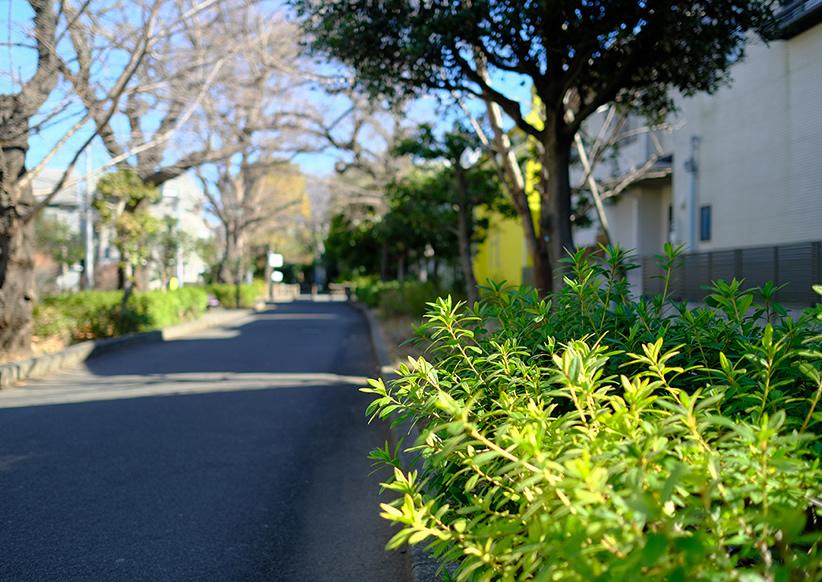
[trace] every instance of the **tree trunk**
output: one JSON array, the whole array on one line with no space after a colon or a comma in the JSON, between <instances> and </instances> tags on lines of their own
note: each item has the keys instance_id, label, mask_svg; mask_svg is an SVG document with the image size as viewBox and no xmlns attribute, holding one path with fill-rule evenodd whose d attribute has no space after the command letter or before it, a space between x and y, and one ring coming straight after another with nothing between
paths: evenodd
<instances>
[{"instance_id":1,"label":"tree trunk","mask_svg":"<svg viewBox=\"0 0 822 582\"><path fill-rule=\"evenodd\" d=\"M57 85L59 60L55 54L57 17L53 0L42 0L29 3L34 12L32 37L37 44L37 67L34 75L22 85L17 93L0 95L0 352L17 355L29 353L31 346L31 332L33 304L35 299L34 260L35 253L32 221L24 222L20 218L27 215L35 208L31 184L21 187L20 183L26 175L25 165L31 121Z\"/></svg>"},{"instance_id":2,"label":"tree trunk","mask_svg":"<svg viewBox=\"0 0 822 582\"><path fill-rule=\"evenodd\" d=\"M574 252L573 234L571 223L571 189L569 171L572 140L556 135L548 135L542 146L541 158L540 205L539 230L541 234L539 242L540 250L540 265L535 261L534 270L535 280L546 285L550 282L550 290L557 290L561 287L565 268L559 261Z\"/></svg>"},{"instance_id":3,"label":"tree trunk","mask_svg":"<svg viewBox=\"0 0 822 582\"><path fill-rule=\"evenodd\" d=\"M457 163L455 167L458 201L458 241L459 251L466 287L467 305L472 308L479 299L479 292L471 257L471 234L472 208L468 201L465 180L465 170Z\"/></svg>"},{"instance_id":4,"label":"tree trunk","mask_svg":"<svg viewBox=\"0 0 822 582\"><path fill-rule=\"evenodd\" d=\"M123 296L121 303L121 314L125 314L127 310L127 305L131 294L135 287L134 282L134 271L133 267L129 268L128 263L122 270L124 275Z\"/></svg>"},{"instance_id":5,"label":"tree trunk","mask_svg":"<svg viewBox=\"0 0 822 582\"><path fill-rule=\"evenodd\" d=\"M3 148L6 175L0 169L0 180L3 186L3 202L0 211L0 351L9 354L19 355L29 353L31 346L31 332L33 304L35 297L34 270L34 244L32 223L25 224L20 219L20 215L30 211L33 206L33 198L31 186L22 189L17 185L25 175L25 147L12 148ZM17 201L9 200L9 192L17 191Z\"/></svg>"},{"instance_id":6,"label":"tree trunk","mask_svg":"<svg viewBox=\"0 0 822 582\"><path fill-rule=\"evenodd\" d=\"M547 242L535 223L534 214L530 208L525 181L507 135L503 129L498 106L489 101L486 103L494 134L496 148L502 159L502 170L507 182L513 204L520 218L523 228L526 247L533 263L534 285L542 298L554 291L553 272L553 264L550 259Z\"/></svg>"},{"instance_id":7,"label":"tree trunk","mask_svg":"<svg viewBox=\"0 0 822 582\"><path fill-rule=\"evenodd\" d=\"M389 280L389 267L390 255L388 246L387 242L383 241L381 247L380 277L380 281L384 282Z\"/></svg>"},{"instance_id":8,"label":"tree trunk","mask_svg":"<svg viewBox=\"0 0 822 582\"><path fill-rule=\"evenodd\" d=\"M407 251L401 249L398 254L397 261L397 279L401 285L404 283L405 269L406 271L405 263L406 259Z\"/></svg>"},{"instance_id":9,"label":"tree trunk","mask_svg":"<svg viewBox=\"0 0 822 582\"><path fill-rule=\"evenodd\" d=\"M230 229L228 225L224 225L225 238L226 242L224 252L217 269L215 277L217 283L233 283L233 269L236 268L236 242L235 233Z\"/></svg>"}]
</instances>

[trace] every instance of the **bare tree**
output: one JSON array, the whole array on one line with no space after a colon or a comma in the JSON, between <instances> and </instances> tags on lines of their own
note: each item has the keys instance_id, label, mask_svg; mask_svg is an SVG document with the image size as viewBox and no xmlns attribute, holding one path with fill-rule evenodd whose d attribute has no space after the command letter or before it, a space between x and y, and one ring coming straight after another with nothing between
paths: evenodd
<instances>
[{"instance_id":1,"label":"bare tree","mask_svg":"<svg viewBox=\"0 0 822 582\"><path fill-rule=\"evenodd\" d=\"M392 109L350 90L340 90L332 80L328 96L333 102L332 107L319 105L305 115L304 135L315 139L310 147L316 150L322 150L336 156L335 175L332 179L337 195L337 202L347 205L373 207L378 214L385 211L384 191L387 186L410 169L408 160L396 155L393 150L404 138L410 129L416 128L416 124L408 119L407 104L396 104Z\"/></svg>"},{"instance_id":2,"label":"bare tree","mask_svg":"<svg viewBox=\"0 0 822 582\"><path fill-rule=\"evenodd\" d=\"M176 18L165 36L155 43L121 102L116 115L107 117L94 98L104 89L87 77L76 75L70 77L76 91L101 128L100 135L112 159L121 169L130 168L148 186L159 186L193 168L208 164L231 168L232 156L241 156L247 161L262 152L274 151L290 141L286 137L299 127L300 101L289 96L307 81L294 73L301 65L296 32L282 14L261 11L260 4L226 0L202 0L192 3L182 0L170 0L163 13ZM112 42L108 29L89 25L83 31L83 37L105 39L90 46ZM138 212L149 201L136 198L125 210L130 213ZM128 32L130 20L125 20L119 27Z\"/></svg>"},{"instance_id":3,"label":"bare tree","mask_svg":"<svg viewBox=\"0 0 822 582\"><path fill-rule=\"evenodd\" d=\"M68 177L82 152L98 135L113 158L107 165L133 168L145 184L157 186L196 165L231 156L245 148L256 131L269 127L264 108L235 124L227 95L240 86L253 84L257 79L241 82L232 78L242 61L267 60L269 68L294 52L273 50L280 45L293 47L296 35L283 33L284 18L272 18L269 23L254 2L235 0L136 0L126 3L97 0L28 0L30 15L18 9L8 27L10 70L1 72L13 89L0 97L0 339L0 351L28 352L34 294L31 220L69 182ZM34 176L61 151L67 153L70 161L63 176L45 198L36 203L30 186ZM53 140L49 152L38 152L39 165L27 170L29 138L36 133ZM236 130L216 141L210 129L217 123L227 122ZM191 126L195 130L183 136L180 129Z\"/></svg>"},{"instance_id":4,"label":"bare tree","mask_svg":"<svg viewBox=\"0 0 822 582\"><path fill-rule=\"evenodd\" d=\"M206 178L203 171L198 171L208 203L208 210L219 219L223 230L225 246L215 277L221 282L239 282L248 267L249 255L249 244L253 237L267 228L273 228L283 213L290 213L302 205L304 199L276 187L276 172L289 165L279 160L263 160L250 161L248 155L243 154L237 168L228 160L215 164L218 175L216 179Z\"/></svg>"},{"instance_id":5,"label":"bare tree","mask_svg":"<svg viewBox=\"0 0 822 582\"><path fill-rule=\"evenodd\" d=\"M604 106L597 116L590 119L589 123L583 125L574 137L574 148L582 170L578 183L573 190L576 195L587 193L591 199L584 199L575 212L574 219L585 216L593 209L596 213L607 245L611 245L612 241L609 224L603 202L616 198L639 181L670 176L671 167L657 165L665 154L659 134L675 130L679 126L665 123L654 125L643 124L635 128L627 128L629 119L640 119L631 108L611 103ZM647 156L626 167L619 166L612 172L599 171L605 160L614 155L619 159L617 148L624 142L642 134L649 136L653 149Z\"/></svg>"},{"instance_id":6,"label":"bare tree","mask_svg":"<svg viewBox=\"0 0 822 582\"><path fill-rule=\"evenodd\" d=\"M341 78L337 79L324 79L324 85L330 87L329 94L335 101L334 106L324 110L318 106L306 116L304 135L314 138L314 147L337 156L334 174L325 178L324 182L330 193L323 216L315 214L314 232L321 238L334 215L344 215L354 223L379 221L388 212L387 191L390 185L409 175L413 167L413 161L405 156L398 156L395 151L405 138L418 128L419 123L409 112L410 102L396 102L390 105L373 100L362 94L343 87L351 80ZM381 278L388 279L388 246L383 245ZM319 239L315 247L319 255L323 252L323 243Z\"/></svg>"},{"instance_id":7,"label":"bare tree","mask_svg":"<svg viewBox=\"0 0 822 582\"><path fill-rule=\"evenodd\" d=\"M243 148L248 139L248 128L238 128L234 135L224 135L221 144L209 139L208 130L215 121L212 117L219 106L208 103L219 98L226 86L241 84L245 81L231 78L238 69L226 65L255 50L252 27L247 21L249 6L228 0L164 0L163 14L169 19L163 35L157 37L115 112L107 114L96 97L107 90L106 78L77 74L68 75L77 94L98 125L101 138L114 163L120 167L133 169L144 183L157 186L200 164L230 156ZM108 22L73 20L72 30L77 37L86 39L88 50L80 54L88 59L92 58L93 47L116 45L117 39L129 38L140 32L131 15L113 26ZM137 12L149 8L136 3L131 8ZM222 102L223 114L232 105L231 101Z\"/></svg>"},{"instance_id":8,"label":"bare tree","mask_svg":"<svg viewBox=\"0 0 822 582\"><path fill-rule=\"evenodd\" d=\"M21 21L9 22L9 50L30 73L18 78L15 69L4 73L13 86L11 92L0 96L0 351L8 353L27 353L30 348L30 330L35 293L33 273L34 251L31 229L33 218L63 186L81 153L97 133L109 120L130 81L150 50L158 23L159 1L143 14L141 34L128 39L128 50L117 54L108 90L94 95L101 113L96 118L88 111L75 112L73 102L61 81L68 75L93 76L96 71L105 69L105 60L85 59L83 55L88 47L72 30L77 21L105 16L105 12L92 13L98 7L87 1L76 11L69 0L29 0L30 16L19 12ZM75 147L66 171L53 190L40 204L36 204L32 192L32 178L79 132L85 134L81 144ZM38 166L30 170L26 168L30 137L48 125L52 134L64 128ZM114 56L110 53L98 57Z\"/></svg>"}]
</instances>

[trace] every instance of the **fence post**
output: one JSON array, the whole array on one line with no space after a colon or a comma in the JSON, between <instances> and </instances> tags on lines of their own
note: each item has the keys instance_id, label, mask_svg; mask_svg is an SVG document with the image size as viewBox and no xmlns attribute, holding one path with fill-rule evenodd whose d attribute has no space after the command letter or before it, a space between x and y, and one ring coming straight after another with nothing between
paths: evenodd
<instances>
[{"instance_id":1,"label":"fence post","mask_svg":"<svg viewBox=\"0 0 822 582\"><path fill-rule=\"evenodd\" d=\"M774 260L773 278L774 286L778 287L780 285L779 276L779 246L774 246L773 250L774 254L773 260Z\"/></svg>"},{"instance_id":2,"label":"fence post","mask_svg":"<svg viewBox=\"0 0 822 582\"><path fill-rule=\"evenodd\" d=\"M742 249L736 249L734 253L734 278L738 281L742 280L743 276L743 254Z\"/></svg>"},{"instance_id":3,"label":"fence post","mask_svg":"<svg viewBox=\"0 0 822 582\"><path fill-rule=\"evenodd\" d=\"M713 272L713 251L709 251L707 258L707 278L708 280L707 285L709 285L714 281Z\"/></svg>"}]
</instances>

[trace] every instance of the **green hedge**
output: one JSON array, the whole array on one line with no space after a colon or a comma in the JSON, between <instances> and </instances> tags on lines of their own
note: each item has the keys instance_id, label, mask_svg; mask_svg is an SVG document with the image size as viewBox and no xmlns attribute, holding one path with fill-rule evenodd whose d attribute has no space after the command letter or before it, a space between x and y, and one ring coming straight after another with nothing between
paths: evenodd
<instances>
[{"instance_id":1,"label":"green hedge","mask_svg":"<svg viewBox=\"0 0 822 582\"><path fill-rule=\"evenodd\" d=\"M229 308L237 307L237 286L233 284L211 284L206 287L207 292L211 294L219 301L222 306ZM240 285L240 308L250 308L255 306L256 302L264 293L264 283L256 279L252 285L248 285L244 284Z\"/></svg>"},{"instance_id":2,"label":"green hedge","mask_svg":"<svg viewBox=\"0 0 822 582\"><path fill-rule=\"evenodd\" d=\"M426 311L426 305L438 297L438 289L430 282L423 283L411 280L403 283L396 281L387 282L364 280L360 280L352 283L355 295L358 300L370 307L378 309L386 316L401 316L405 315L420 319Z\"/></svg>"},{"instance_id":3,"label":"green hedge","mask_svg":"<svg viewBox=\"0 0 822 582\"><path fill-rule=\"evenodd\" d=\"M600 259L577 253L569 262L565 288L543 301L531 290L492 285L474 311L444 298L432 304L418 335L428 355L400 369L400 378L389 387L375 379L366 391L376 395L368 414L400 421L411 418L422 430L409 450L420 457L421 469L409 472L389 449L373 451L372 458L394 467L394 477L384 485L400 495L395 502L383 505L383 517L402 526L388 547L426 542L435 554L456 565L456 579L478 581L600 581L647 580L778 581L822 579L822 486L819 397L822 392L822 337L819 332L822 308L816 307L795 320L772 301L773 286L743 291L738 281L714 283L707 306L691 309L661 297L633 299L623 276L631 266L623 252L609 247ZM668 281L680 257L669 245L660 260Z\"/></svg>"},{"instance_id":4,"label":"green hedge","mask_svg":"<svg viewBox=\"0 0 822 582\"><path fill-rule=\"evenodd\" d=\"M152 291L131 293L126 311L121 310L123 291L82 291L78 293L64 294L45 298L34 307L33 336L41 338L54 336L61 337L70 343L92 339L110 337L135 332L153 330L200 317L207 309L207 290L197 287L185 287L172 291Z\"/></svg>"},{"instance_id":5,"label":"green hedge","mask_svg":"<svg viewBox=\"0 0 822 582\"><path fill-rule=\"evenodd\" d=\"M129 299L128 308L145 320L138 327L140 331L158 329L200 317L206 310L208 306L208 292L204 288L187 286L171 291L153 291L133 293Z\"/></svg>"}]
</instances>

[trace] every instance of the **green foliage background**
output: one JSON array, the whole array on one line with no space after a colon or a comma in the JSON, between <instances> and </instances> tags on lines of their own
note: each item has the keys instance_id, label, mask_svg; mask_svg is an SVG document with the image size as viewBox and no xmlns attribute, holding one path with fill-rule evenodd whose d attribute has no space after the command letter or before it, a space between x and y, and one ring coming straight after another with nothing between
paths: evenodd
<instances>
[{"instance_id":1,"label":"green foliage background","mask_svg":"<svg viewBox=\"0 0 822 582\"><path fill-rule=\"evenodd\" d=\"M240 304L237 306L237 286L233 284L225 284L217 283L206 286L207 292L213 295L219 301L222 306L230 308L234 307L249 308L254 307L257 299L263 295L265 290L265 286L263 281L255 279L252 285L242 284L239 289L240 297Z\"/></svg>"}]
</instances>

